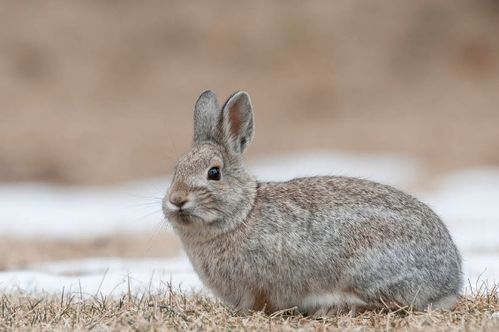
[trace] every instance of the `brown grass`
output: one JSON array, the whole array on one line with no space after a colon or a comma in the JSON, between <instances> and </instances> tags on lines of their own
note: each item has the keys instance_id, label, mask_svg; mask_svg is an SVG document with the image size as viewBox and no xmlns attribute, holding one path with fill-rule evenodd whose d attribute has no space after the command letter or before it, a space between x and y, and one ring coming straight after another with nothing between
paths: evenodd
<instances>
[{"instance_id":1,"label":"brown grass","mask_svg":"<svg viewBox=\"0 0 499 332\"><path fill-rule=\"evenodd\" d=\"M198 330L207 331L230 330L242 331L253 330L280 330L285 331L298 329L308 331L490 331L499 331L499 298L496 286L486 291L477 291L472 297L463 297L454 311L441 311L413 312L402 308L396 311L367 312L357 316L346 314L318 319L281 312L270 315L258 312L247 315L239 315L218 301L198 294L188 296L184 293L172 290L169 286L163 293L133 296L129 294L119 298L94 297L84 298L77 294L64 294L56 296L3 295L0 300L0 330L135 330Z\"/></svg>"}]
</instances>

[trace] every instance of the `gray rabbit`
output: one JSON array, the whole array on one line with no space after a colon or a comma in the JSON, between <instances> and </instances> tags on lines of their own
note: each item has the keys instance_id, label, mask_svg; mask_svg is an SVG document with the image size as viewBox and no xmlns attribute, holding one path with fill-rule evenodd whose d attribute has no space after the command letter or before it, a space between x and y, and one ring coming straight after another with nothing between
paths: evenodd
<instances>
[{"instance_id":1,"label":"gray rabbit","mask_svg":"<svg viewBox=\"0 0 499 332\"><path fill-rule=\"evenodd\" d=\"M434 308L451 309L457 302L462 282L461 259L445 225L431 209L413 197L389 186L361 179L331 176L299 178L284 182L259 182L244 168L241 156L252 140L254 131L254 117L249 95L243 91L235 92L220 109L213 91L205 91L197 100L194 111L194 140L191 150L178 160L170 188L163 202L164 213L181 239L186 252L201 280L218 296L239 310L263 310L271 312L292 307L303 313L323 315L341 310L359 310L410 306L418 310L424 310L430 305Z\"/></svg>"}]
</instances>

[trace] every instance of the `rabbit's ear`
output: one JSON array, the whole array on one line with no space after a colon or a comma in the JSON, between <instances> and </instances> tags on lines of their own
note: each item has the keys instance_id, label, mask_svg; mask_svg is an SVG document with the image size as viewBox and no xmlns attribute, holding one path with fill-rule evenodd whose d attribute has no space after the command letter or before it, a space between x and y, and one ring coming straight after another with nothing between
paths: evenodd
<instances>
[{"instance_id":1,"label":"rabbit's ear","mask_svg":"<svg viewBox=\"0 0 499 332\"><path fill-rule=\"evenodd\" d=\"M242 154L253 138L254 126L254 121L251 101L249 95L243 91L238 91L228 98L222 110L222 127L224 144L233 154Z\"/></svg>"},{"instance_id":2,"label":"rabbit's ear","mask_svg":"<svg viewBox=\"0 0 499 332\"><path fill-rule=\"evenodd\" d=\"M220 110L215 93L209 90L202 93L196 102L194 110L194 142L199 143L205 141L218 141L219 133L219 128Z\"/></svg>"}]
</instances>

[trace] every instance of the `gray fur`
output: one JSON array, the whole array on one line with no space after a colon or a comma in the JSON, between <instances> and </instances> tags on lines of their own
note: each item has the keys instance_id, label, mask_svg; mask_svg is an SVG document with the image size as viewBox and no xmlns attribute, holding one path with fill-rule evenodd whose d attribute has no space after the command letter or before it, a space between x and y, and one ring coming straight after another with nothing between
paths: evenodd
<instances>
[{"instance_id":1,"label":"gray fur","mask_svg":"<svg viewBox=\"0 0 499 332\"><path fill-rule=\"evenodd\" d=\"M389 186L355 178L327 176L294 179L287 182L258 182L244 169L240 155L246 146L234 144L242 137L247 137L249 143L253 135L253 114L248 94L241 92L233 95L221 110L210 110L210 116L195 116L195 137L204 137L195 141L192 149L178 161L172 183L163 205L165 214L182 240L185 250L201 280L217 295L240 310L265 310L269 312L294 307L303 312L324 314L342 308L353 309L410 306L423 311L428 305L450 309L456 303L462 282L461 261L460 256L444 224L430 208L413 197ZM236 104L245 123L237 124L241 130L234 136L227 135L232 121L228 115ZM188 203L180 210L168 201L179 192L187 197ZM207 180L207 170L218 165L222 171L221 181ZM213 123L214 114L219 114L219 119ZM209 121L206 125L198 121Z\"/></svg>"}]
</instances>

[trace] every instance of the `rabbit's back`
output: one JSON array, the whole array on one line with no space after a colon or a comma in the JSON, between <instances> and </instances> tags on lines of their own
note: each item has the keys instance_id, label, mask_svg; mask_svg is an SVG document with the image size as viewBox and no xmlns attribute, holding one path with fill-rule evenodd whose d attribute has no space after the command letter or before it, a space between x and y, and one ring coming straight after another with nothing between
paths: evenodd
<instances>
[{"instance_id":1,"label":"rabbit's back","mask_svg":"<svg viewBox=\"0 0 499 332\"><path fill-rule=\"evenodd\" d=\"M198 272L207 284L224 298L242 307L248 306L257 309L258 302L266 302L267 308L280 309L296 305L297 300L306 311L325 305L324 301L345 301L370 306L383 306L383 301L398 305L412 304L422 309L428 304L446 300L448 296L456 296L461 286L460 257L445 226L431 209L413 197L391 187L365 180L345 177L313 177L296 179L286 182L259 183L254 207L243 224L231 233L214 240L207 246L186 248Z\"/></svg>"},{"instance_id":2,"label":"rabbit's back","mask_svg":"<svg viewBox=\"0 0 499 332\"><path fill-rule=\"evenodd\" d=\"M450 236L445 226L437 215L427 206L413 197L392 187L365 180L345 177L314 177L295 179L287 182L263 183L258 184L255 207L246 221L251 223L253 218L257 219L253 231L255 240L266 234L298 243L298 239L307 242L334 248L338 255L338 262L363 253L367 250L385 246L392 247L398 245L405 247L418 244L419 251L427 247L444 247L450 250L450 254L456 252Z\"/></svg>"}]
</instances>

